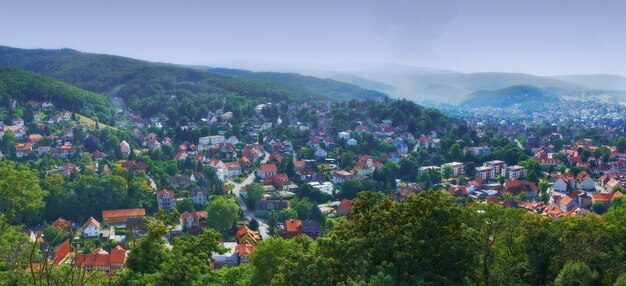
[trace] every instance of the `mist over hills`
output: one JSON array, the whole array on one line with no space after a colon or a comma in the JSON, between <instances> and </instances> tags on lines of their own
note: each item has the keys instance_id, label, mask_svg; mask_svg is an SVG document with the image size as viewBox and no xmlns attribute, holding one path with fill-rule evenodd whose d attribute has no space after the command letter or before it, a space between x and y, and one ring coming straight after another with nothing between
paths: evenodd
<instances>
[{"instance_id":1,"label":"mist over hills","mask_svg":"<svg viewBox=\"0 0 626 286\"><path fill-rule=\"evenodd\" d=\"M626 101L626 77L617 75L603 74L548 76L540 76L522 73L498 72L486 72L466 73L449 70L424 67L417 67L387 63L373 64L301 65L303 66L265 63L256 63L248 65L240 62L229 65L258 71L279 70L283 72L294 72L306 75L337 80L386 93L393 97L405 98L419 102L447 102L459 105L473 93L480 90L496 90L521 85L529 85L572 99L591 99L617 103Z\"/></svg>"}]
</instances>

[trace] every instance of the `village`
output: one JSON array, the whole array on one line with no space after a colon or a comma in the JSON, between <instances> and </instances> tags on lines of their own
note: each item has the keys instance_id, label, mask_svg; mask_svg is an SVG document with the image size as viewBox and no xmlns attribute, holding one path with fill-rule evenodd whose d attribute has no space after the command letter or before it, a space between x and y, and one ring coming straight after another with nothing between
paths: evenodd
<instances>
[{"instance_id":1,"label":"village","mask_svg":"<svg viewBox=\"0 0 626 286\"><path fill-rule=\"evenodd\" d=\"M99 174L126 172L145 179L150 202L141 202L149 207L104 210L85 214L81 221L60 217L50 223L30 229L31 239L41 241L42 249L55 264L66 263L111 274L124 267L128 253L127 240L146 234L145 220L158 211L177 212L179 217L166 236L168 241L184 233L197 234L214 225L208 205L217 197L227 197L235 200L239 210L234 221L221 230L226 253L213 253L211 264L215 269L247 263L258 242L273 236L289 238L303 236L313 240L325 234L325 219L350 218L353 199L360 190L379 191L394 201L402 201L421 192L430 190L446 192L463 204L482 202L498 204L506 208L520 208L555 219L571 216L602 215L624 194L626 179L626 144L598 144L597 140L582 138L563 141L573 136L559 133L559 124L548 125L549 132L537 132L537 127L471 121L467 124L439 125L419 122L411 125L410 118L364 117L371 109L414 105L401 101L394 103L363 103L282 105L260 104L246 118L233 118L233 113L219 109L212 111L202 120L178 124L163 116L147 118L123 111L114 128L126 130L129 137L119 140L110 128L99 126L99 122L54 107L51 103L29 101L23 108L22 117L12 117L1 125L2 142L12 144L11 154L2 154L18 161L52 158L55 164L41 173L46 177L57 176L71 177L89 170ZM616 139L624 134L621 127L601 126L604 138ZM62 241L49 237L52 228L61 229L69 235ZM153 161L160 161L164 170L157 170ZM13 101L5 111L19 106ZM283 110L279 117L275 111L279 108ZM494 140L494 133L502 137Z\"/></svg>"}]
</instances>

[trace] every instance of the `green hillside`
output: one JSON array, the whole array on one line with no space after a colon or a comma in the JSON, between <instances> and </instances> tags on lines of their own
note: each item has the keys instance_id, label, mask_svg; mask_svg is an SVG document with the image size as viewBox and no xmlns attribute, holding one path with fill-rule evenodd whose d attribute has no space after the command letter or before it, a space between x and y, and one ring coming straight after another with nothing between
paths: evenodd
<instances>
[{"instance_id":1,"label":"green hillside","mask_svg":"<svg viewBox=\"0 0 626 286\"><path fill-rule=\"evenodd\" d=\"M58 108L76 112L80 112L91 117L97 116L102 122L112 122L114 114L114 107L111 101L107 97L80 89L76 87L48 77L39 75L35 73L12 68L0 68L0 99L3 103L7 103L10 99L14 99L20 102L25 102L29 100L52 102Z\"/></svg>"},{"instance_id":2,"label":"green hillside","mask_svg":"<svg viewBox=\"0 0 626 286\"><path fill-rule=\"evenodd\" d=\"M357 98L358 99L380 99L385 98L386 94L376 91L362 88L358 86L330 79L324 79L292 73L262 72L254 72L243 70L219 68L206 69L210 73L220 74L249 79L259 80L271 82L288 84L308 90L319 96L327 99L344 100Z\"/></svg>"},{"instance_id":3,"label":"green hillside","mask_svg":"<svg viewBox=\"0 0 626 286\"><path fill-rule=\"evenodd\" d=\"M23 69L46 75L90 91L109 95L115 95L123 99L130 108L147 116L162 112L169 116L184 114L189 118L199 118L205 116L209 110L223 107L233 111L235 115L249 112L253 104L271 101L299 102L317 100L335 100L370 97L363 94L353 94L349 92L321 93L285 80L254 78L245 78L206 72L196 69L108 55L83 53L68 49L58 50L26 50L0 46L0 66L5 66Z\"/></svg>"}]
</instances>

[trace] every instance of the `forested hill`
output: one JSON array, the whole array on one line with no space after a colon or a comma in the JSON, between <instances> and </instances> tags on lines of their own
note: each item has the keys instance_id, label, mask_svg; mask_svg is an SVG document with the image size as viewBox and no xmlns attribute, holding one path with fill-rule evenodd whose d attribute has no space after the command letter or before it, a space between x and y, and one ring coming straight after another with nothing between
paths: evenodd
<instances>
[{"instance_id":1,"label":"forested hill","mask_svg":"<svg viewBox=\"0 0 626 286\"><path fill-rule=\"evenodd\" d=\"M528 85L519 85L513 86L504 89L490 90L480 90L468 95L468 98L461 104L465 106L476 107L487 106L505 108L517 104L533 104L541 102L557 102L558 98L546 94L542 89Z\"/></svg>"},{"instance_id":2,"label":"forested hill","mask_svg":"<svg viewBox=\"0 0 626 286\"><path fill-rule=\"evenodd\" d=\"M322 97L340 100L359 99L383 99L386 95L380 92L362 88L358 86L330 79L324 79L292 73L262 72L255 72L244 70L220 68L209 68L205 71L212 73L239 77L242 78L267 81L272 82L288 84L308 90Z\"/></svg>"},{"instance_id":3,"label":"forested hill","mask_svg":"<svg viewBox=\"0 0 626 286\"><path fill-rule=\"evenodd\" d=\"M344 93L342 97L327 93L317 93L308 88L301 87L291 83L274 80L249 79L240 77L210 73L195 69L160 63L155 63L117 56L85 53L67 49L57 50L27 50L0 46L0 66L24 69L43 74L93 92L116 95L123 99L130 108L147 116L162 112L172 116L183 113L190 118L198 118L206 115L209 109L224 107L239 113L247 111L252 104L270 101L295 102L317 100L338 100L364 97L360 95L351 96ZM230 106L222 106L225 97Z\"/></svg>"},{"instance_id":4,"label":"forested hill","mask_svg":"<svg viewBox=\"0 0 626 286\"><path fill-rule=\"evenodd\" d=\"M39 101L47 101L51 102L58 108L80 113L91 117L96 116L103 122L109 123L113 119L114 111L114 105L107 97L91 92L80 89L76 87L48 77L36 74L32 72L11 68L0 68L0 101L6 105L10 99L14 99L20 102L25 102L30 100Z\"/></svg>"}]
</instances>

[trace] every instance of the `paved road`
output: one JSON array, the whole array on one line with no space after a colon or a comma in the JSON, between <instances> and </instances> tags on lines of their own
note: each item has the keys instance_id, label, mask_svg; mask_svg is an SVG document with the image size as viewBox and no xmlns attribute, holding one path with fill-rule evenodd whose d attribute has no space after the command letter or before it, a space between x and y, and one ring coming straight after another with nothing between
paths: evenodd
<instances>
[{"instance_id":1,"label":"paved road","mask_svg":"<svg viewBox=\"0 0 626 286\"><path fill-rule=\"evenodd\" d=\"M259 223L259 231L262 239L270 238L269 231L269 227L265 221L261 219L256 217L254 211L247 208L247 206L243 200L240 195L240 191L243 186L246 186L254 182L255 178L255 173L254 171L247 177L241 183L237 183L228 179L228 183L232 184L234 187L232 191L244 212L245 217L249 220L256 219ZM270 154L267 152L265 152L265 156L260 163L265 164Z\"/></svg>"}]
</instances>

